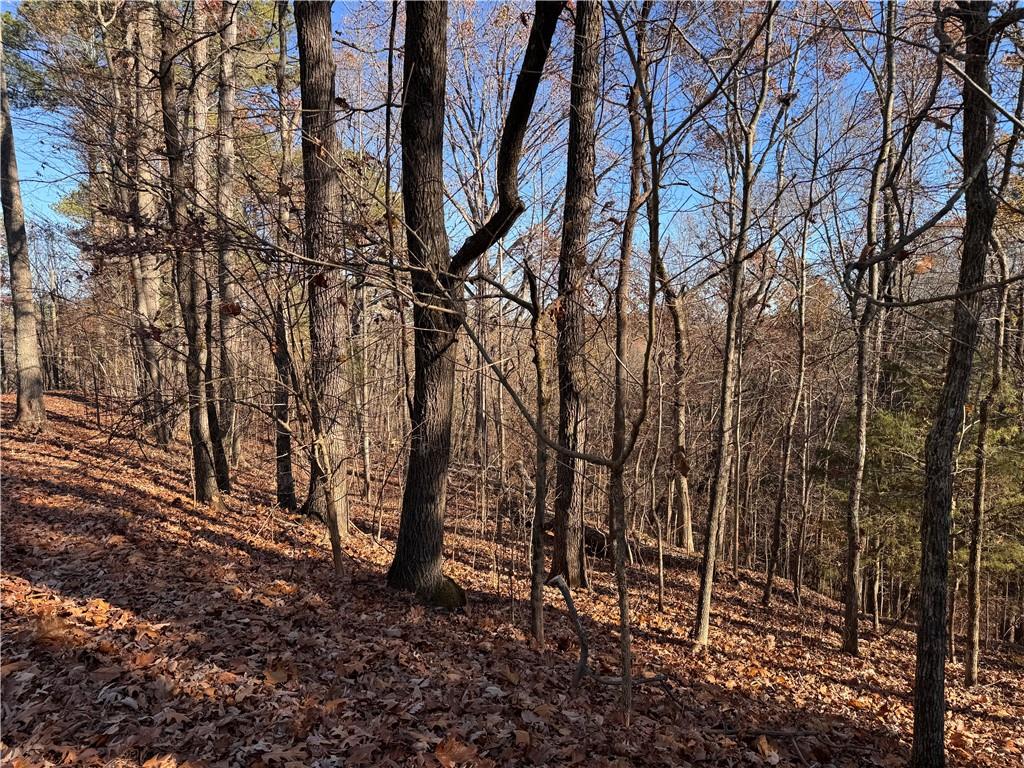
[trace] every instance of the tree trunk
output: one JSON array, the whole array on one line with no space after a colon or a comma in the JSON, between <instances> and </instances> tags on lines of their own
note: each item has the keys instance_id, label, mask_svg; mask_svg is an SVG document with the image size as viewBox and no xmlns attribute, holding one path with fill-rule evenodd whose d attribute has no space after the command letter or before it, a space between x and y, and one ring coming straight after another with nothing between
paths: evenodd
<instances>
[{"instance_id":1,"label":"tree trunk","mask_svg":"<svg viewBox=\"0 0 1024 768\"><path fill-rule=\"evenodd\" d=\"M305 196L304 250L311 265L307 284L310 344L309 399L311 438L309 491L303 511L327 522L336 574L342 572L342 540L348 528L346 474L339 437L343 409L342 342L346 281L338 265L343 257L342 229L339 217L342 191L338 168L340 150L335 129L335 63L332 47L331 2L304 0L294 3L299 53L302 114L302 150Z\"/></svg>"},{"instance_id":2,"label":"tree trunk","mask_svg":"<svg viewBox=\"0 0 1024 768\"><path fill-rule=\"evenodd\" d=\"M412 432L398 541L395 556L387 576L389 586L414 591L429 599L440 591L443 580L441 569L448 466L450 456L457 317L463 312L462 282L448 273L449 242L444 220L443 144L448 12L445 2L408 5L406 15L403 109L401 115L402 189L413 290L418 300L414 306L414 392L411 412Z\"/></svg>"},{"instance_id":3,"label":"tree trunk","mask_svg":"<svg viewBox=\"0 0 1024 768\"><path fill-rule=\"evenodd\" d=\"M386 577L390 586L415 592L432 603L454 607L465 603L464 591L442 574L443 530L451 436L457 332L464 316L464 279L469 268L508 231L525 208L518 192L518 171L527 125L563 2L538 3L521 68L509 104L501 136L497 161L498 206L492 216L471 234L451 258L444 216L445 191L443 182L445 85L447 73L447 3L415 3L406 7L405 86L401 124L403 168L402 188L414 303L415 378L411 413L412 433L398 540L395 555Z\"/></svg>"},{"instance_id":4,"label":"tree trunk","mask_svg":"<svg viewBox=\"0 0 1024 768\"><path fill-rule=\"evenodd\" d=\"M189 220L186 208L183 153L178 116L175 80L175 59L180 52L176 4L170 0L162 0L160 4L161 48L159 76L165 147L168 162L170 199L168 211L173 250L175 257L175 282L185 334L186 346L185 366L188 397L189 431L192 447L195 493L197 501L207 503L218 498L209 431L203 371L203 340L199 307L199 281L201 266L195 258L195 253L180 241L181 234L193 225Z\"/></svg>"},{"instance_id":5,"label":"tree trunk","mask_svg":"<svg viewBox=\"0 0 1024 768\"><path fill-rule=\"evenodd\" d=\"M921 533L921 617L918 627L914 698L914 734L911 761L913 768L941 768L945 765L944 744L945 686L945 628L949 546L953 492L953 455L960 432L978 334L981 294L974 290L955 301L948 358L944 381L933 423L926 440L924 491ZM963 86L963 161L966 187L962 255L957 292L972 291L982 283L996 209L989 185L987 161L991 151L993 112L991 104L988 64L990 44L994 33L988 19L992 3L985 0L961 6L954 12L964 23L966 53L965 72L970 81Z\"/></svg>"},{"instance_id":6,"label":"tree trunk","mask_svg":"<svg viewBox=\"0 0 1024 768\"><path fill-rule=\"evenodd\" d=\"M291 363L288 342L286 321L283 304L279 299L274 310L274 337L273 358L275 370L275 378L273 411L275 428L276 500L281 508L294 511L297 507L292 464L292 436L290 424L290 397Z\"/></svg>"},{"instance_id":7,"label":"tree trunk","mask_svg":"<svg viewBox=\"0 0 1024 768\"><path fill-rule=\"evenodd\" d=\"M565 202L558 277L557 350L559 409L558 443L569 450L582 451L586 441L586 424L583 405L583 386L586 378L585 351L585 296L584 285L587 269L587 253L592 211L596 198L595 154L596 140L596 108L600 77L600 50L603 28L602 3L581 3L577 8L571 85ZM560 454L556 471L555 506L555 535L551 575L563 575L570 587L587 586L587 577L583 542L584 518L584 469L582 460Z\"/></svg>"},{"instance_id":8,"label":"tree trunk","mask_svg":"<svg viewBox=\"0 0 1024 768\"><path fill-rule=\"evenodd\" d=\"M627 551L624 470L633 446L627 442L626 407L626 348L629 331L629 288L635 227L643 194L644 133L639 110L640 84L639 79L630 90L627 105L631 130L631 155L629 196L622 232L615 292L615 338L614 389L611 464L609 468L608 500L609 504L609 526L619 609L619 632L622 704L628 726L631 713L632 683L631 628L629 610L626 565ZM645 61L645 16L637 26L637 55ZM651 284L653 289L655 277L652 273Z\"/></svg>"},{"instance_id":9,"label":"tree trunk","mask_svg":"<svg viewBox=\"0 0 1024 768\"><path fill-rule=\"evenodd\" d=\"M219 430L223 448L233 463L238 461L240 445L237 421L236 368L240 307L235 275L235 264L233 223L236 205L233 182L235 154L234 140L235 84L234 62L237 33L236 19L238 8L236 0L225 0L221 5L220 28L221 49L218 88L217 172L218 182L216 197L218 244L217 276L220 305L218 313L219 323Z\"/></svg>"},{"instance_id":10,"label":"tree trunk","mask_svg":"<svg viewBox=\"0 0 1024 768\"><path fill-rule=\"evenodd\" d=\"M799 251L796 257L797 287L797 378L793 393L793 398L783 437L781 464L778 489L776 495L771 544L765 585L761 603L766 607L770 604L782 535L782 519L786 501L789 471L794 435L803 397L806 366L806 249L814 203L814 179L817 173L818 158L816 134L814 160L812 164L812 182L809 189L808 207L804 214ZM802 510L799 535L802 539L805 519L803 513L806 508L802 501L801 506ZM799 603L799 587L795 587L795 595ZM797 542L799 560L802 541ZM806 491L802 482L801 495Z\"/></svg>"},{"instance_id":11,"label":"tree trunk","mask_svg":"<svg viewBox=\"0 0 1024 768\"><path fill-rule=\"evenodd\" d=\"M993 371L989 389L980 406L976 452L974 493L968 563L968 611L967 644L965 663L965 685L970 686L977 684L980 641L981 594L980 589L983 538L987 483L988 434L992 408L996 405L1002 385L1005 343L1006 313L1008 297L1008 287L1003 285L998 295L995 336L993 355ZM1000 266L1000 280L1006 280L1007 268L1005 256L1001 251L998 255Z\"/></svg>"},{"instance_id":12,"label":"tree trunk","mask_svg":"<svg viewBox=\"0 0 1024 768\"><path fill-rule=\"evenodd\" d=\"M159 106L150 84L150 74L156 61L154 6L152 2L138 3L133 48L134 53L133 154L132 166L134 170L131 218L136 235L142 238L152 235L158 223L158 211L155 193L156 164L158 160L154 134ZM163 331L160 327L162 278L156 250L143 247L132 251L130 258L134 289L136 332L140 341L144 372L142 397L144 421L152 427L157 444L167 449L171 438L171 417L167 411L165 366L160 341Z\"/></svg>"},{"instance_id":13,"label":"tree trunk","mask_svg":"<svg viewBox=\"0 0 1024 768\"><path fill-rule=\"evenodd\" d=\"M10 268L11 292L14 315L17 380L17 403L15 424L35 432L45 428L46 416L43 395L43 371L40 357L28 243L5 76L0 70L0 143L0 187ZM3 42L0 36L0 57L3 52Z\"/></svg>"},{"instance_id":14,"label":"tree trunk","mask_svg":"<svg viewBox=\"0 0 1024 768\"><path fill-rule=\"evenodd\" d=\"M871 400L870 386L873 378L871 372L872 329L878 306L870 300L880 296L879 268L873 264L868 270L868 298L859 299L863 304L856 322L856 445L848 498L846 522L847 545L844 602L843 651L854 656L859 655L858 599L861 587L861 556L862 542L860 518L867 439L867 423ZM895 4L890 2L886 7L885 64L886 89L882 95L882 141L873 167L867 210L867 240L864 253L873 253L878 245L877 226L879 198L882 194L882 177L888 169L891 138L890 130L893 98L893 79L894 75L893 44ZM854 297L851 301L851 312L855 311L858 300ZM883 247L889 246L889 237L885 236Z\"/></svg>"},{"instance_id":15,"label":"tree trunk","mask_svg":"<svg viewBox=\"0 0 1024 768\"><path fill-rule=\"evenodd\" d=\"M192 36L194 43L190 46L193 74L190 95L191 131L189 143L192 148L192 211L199 234L193 255L193 263L201 272L205 291L202 304L205 321L202 349L203 361L204 396L210 445L218 490L230 493L230 472L220 433L216 392L214 358L214 297L210 279L205 211L213 194L211 172L214 149L208 126L211 79L208 74L209 58L208 31L211 24L204 9L196 7L192 14Z\"/></svg>"},{"instance_id":16,"label":"tree trunk","mask_svg":"<svg viewBox=\"0 0 1024 768\"><path fill-rule=\"evenodd\" d=\"M756 176L753 157L756 127L767 96L768 58L772 37L773 17L765 25L765 52L762 64L760 92L757 106L743 130L744 145L742 151L742 188L736 241L729 260L729 287L723 355L723 364L719 394L720 412L716 435L716 447L701 567L701 575L696 614L691 636L699 645L708 644L711 605L720 530L729 494L729 475L733 459L733 445L738 359L738 327L742 309L744 273L748 232L751 216L753 187Z\"/></svg>"},{"instance_id":17,"label":"tree trunk","mask_svg":"<svg viewBox=\"0 0 1024 768\"><path fill-rule=\"evenodd\" d=\"M534 638L538 648L543 649L545 640L543 607L545 602L543 596L545 559L544 552L544 531L547 490L548 447L540 437L536 435L534 512L531 533L531 625ZM531 325L531 341L536 383L535 417L538 425L543 428L546 423L547 398L545 384L546 376L543 338L540 332L541 314L541 298L535 277L531 271L528 275L530 284L532 304Z\"/></svg>"},{"instance_id":18,"label":"tree trunk","mask_svg":"<svg viewBox=\"0 0 1024 768\"><path fill-rule=\"evenodd\" d=\"M296 377L290 351L288 315L286 309L288 285L278 265L275 270L277 296L274 309L274 333L271 351L275 370L273 415L275 428L276 495L278 506L294 511L297 507L292 461L293 447L290 419L291 386ZM279 50L275 69L278 104L278 128L280 139L281 159L279 171L278 231L277 238L279 246L285 247L290 244L290 203L289 195L292 167L292 125L287 108L288 85L286 76L288 59L287 24L288 0L279 0L276 4L278 15L277 25Z\"/></svg>"}]
</instances>

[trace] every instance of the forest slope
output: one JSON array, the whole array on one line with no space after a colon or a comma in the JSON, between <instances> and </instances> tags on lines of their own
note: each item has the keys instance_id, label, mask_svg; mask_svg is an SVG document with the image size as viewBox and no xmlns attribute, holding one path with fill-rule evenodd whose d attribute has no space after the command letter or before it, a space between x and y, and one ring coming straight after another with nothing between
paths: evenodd
<instances>
[{"instance_id":1,"label":"forest slope","mask_svg":"<svg viewBox=\"0 0 1024 768\"><path fill-rule=\"evenodd\" d=\"M239 491L221 512L192 506L185 449L167 454L96 430L85 406L68 397L50 396L50 432L35 438L11 431L12 399L3 399L3 756L5 765L286 766L319 765L777 765L898 766L907 758L912 719L913 635L901 629L866 635L863 658L853 660L838 653L837 605L810 592L800 610L782 593L771 612L757 607L757 575L744 572L717 585L710 651L696 651L686 638L696 585L696 560L672 554L663 614L653 605L650 564L632 569L637 674L665 674L667 681L638 689L632 726L622 726L616 689L590 678L571 691L578 644L557 591L548 589L548 646L538 651L527 641L526 563L519 547L473 535L480 528L453 505L446 550L449 571L471 591L466 614L438 614L382 586L395 535L394 500L384 499L384 540L357 533L348 546L348 573L341 584L332 579L328 544L322 527L273 509L259 492L273 467L255 463L239 474ZM965 691L959 665L950 665L949 743L954 765L1021 766L1024 740L1020 658L983 656L982 686ZM592 645L592 663L604 674L616 673L615 599L606 565L595 565L595 589L576 598ZM374 528L375 511L356 507L355 518L364 531Z\"/></svg>"}]
</instances>

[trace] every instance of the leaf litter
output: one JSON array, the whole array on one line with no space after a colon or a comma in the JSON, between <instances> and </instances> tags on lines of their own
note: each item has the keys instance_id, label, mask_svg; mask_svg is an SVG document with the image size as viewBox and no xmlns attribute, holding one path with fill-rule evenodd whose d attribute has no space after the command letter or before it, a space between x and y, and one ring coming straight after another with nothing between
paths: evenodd
<instances>
[{"instance_id":1,"label":"leaf litter","mask_svg":"<svg viewBox=\"0 0 1024 768\"><path fill-rule=\"evenodd\" d=\"M379 544L358 529L346 546L349 568L340 582L332 576L326 536L320 525L271 506L272 458L258 454L239 472L237 492L217 511L191 504L186 448L165 453L96 431L82 403L52 395L50 431L41 436L3 432L2 704L3 764L15 768L56 765L284 768L303 766L899 766L906 762L912 725L913 633L901 627L865 634L863 658L851 659L838 652L839 605L808 591L800 608L780 589L771 611L758 607L758 573L725 574L717 587L710 647L701 650L687 640L697 576L697 558L670 551L664 613L655 607L651 558L643 550L631 571L636 674L665 676L661 683L638 690L631 724L624 725L616 689L589 678L572 689L578 641L556 590L546 593L547 644L540 650L528 638L528 570L524 532L508 532L496 544L492 529L482 529L455 476L450 490L446 569L471 592L466 614L439 613L383 586L396 532L398 489L385 493L384 538ZM982 686L964 689L960 664L948 665L947 749L954 765L990 766L1024 765L1024 695L1019 684L1022 658L991 651L984 655ZM617 608L607 563L592 563L593 589L575 598L590 639L592 664L602 675L617 675ZM355 505L353 522L364 532L375 527L376 509ZM5 426L12 414L12 398L3 396Z\"/></svg>"}]
</instances>

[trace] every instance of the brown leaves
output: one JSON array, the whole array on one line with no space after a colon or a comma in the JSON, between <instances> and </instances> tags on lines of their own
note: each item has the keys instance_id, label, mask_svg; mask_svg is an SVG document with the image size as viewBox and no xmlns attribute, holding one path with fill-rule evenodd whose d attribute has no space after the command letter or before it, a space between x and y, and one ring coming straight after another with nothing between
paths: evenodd
<instances>
[{"instance_id":1,"label":"brown leaves","mask_svg":"<svg viewBox=\"0 0 1024 768\"><path fill-rule=\"evenodd\" d=\"M328 545L321 527L258 504L273 467L254 458L251 470L242 469L236 501L218 516L190 503L188 451L140 456L132 442L96 440L81 406L56 396L47 399L65 416L34 443L4 439L3 656L4 765L114 765L177 768L229 762L249 768L290 768L334 761L347 766L414 765L455 768L507 765L738 765L892 766L905 764L911 722L912 637L900 630L865 643L863 660L845 659L823 621L838 607L808 591L803 610L781 599L771 614L759 609L757 589L745 580L722 579L711 646L698 653L686 639L697 575L694 560L669 549L665 613L656 611L640 567L633 571L636 674L664 673L667 685L637 687L632 725L623 727L616 689L589 681L570 690L577 640L564 614L548 611L546 647L533 649L524 634L528 585L522 571L513 584L513 607L504 575L498 593L490 570L493 541L465 523L467 491L454 484L451 495L453 576L485 596L473 616L442 616L382 586L390 550L356 536L347 546L355 564L351 583L340 588L330 577ZM968 692L951 679L950 754L964 766L1003 766L1024 751L1024 740L1014 729L1024 713L1024 700L1011 674L991 666L984 689ZM576 604L590 632L591 658L604 674L617 674L616 604L609 572L599 563L593 570L594 590L579 593ZM363 523L374 514L354 505L353 518ZM384 497L391 516L398 499Z\"/></svg>"},{"instance_id":2,"label":"brown leaves","mask_svg":"<svg viewBox=\"0 0 1024 768\"><path fill-rule=\"evenodd\" d=\"M444 768L450 768L470 762L477 757L477 749L471 745L463 743L455 735L449 735L446 739L437 745L434 752L435 756Z\"/></svg>"},{"instance_id":3,"label":"brown leaves","mask_svg":"<svg viewBox=\"0 0 1024 768\"><path fill-rule=\"evenodd\" d=\"M242 308L239 302L226 301L220 303L218 309L220 314L224 316L235 317L239 316L242 312Z\"/></svg>"}]
</instances>

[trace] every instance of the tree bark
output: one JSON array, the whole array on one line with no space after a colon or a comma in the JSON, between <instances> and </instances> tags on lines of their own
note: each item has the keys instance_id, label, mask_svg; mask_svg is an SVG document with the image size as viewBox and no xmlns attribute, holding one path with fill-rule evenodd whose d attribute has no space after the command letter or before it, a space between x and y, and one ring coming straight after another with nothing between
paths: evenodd
<instances>
[{"instance_id":1,"label":"tree bark","mask_svg":"<svg viewBox=\"0 0 1024 768\"><path fill-rule=\"evenodd\" d=\"M970 686L977 684L980 646L981 580L982 550L987 486L988 435L992 409L997 403L1002 385L1005 342L1006 317L1009 289L1004 285L999 292L997 305L992 377L988 391L982 401L980 408L976 448L974 493L968 563L968 611L967 644L965 662L965 685ZM1007 276L1007 267L1004 253L999 253L1000 279L1005 280Z\"/></svg>"},{"instance_id":2,"label":"tree bark","mask_svg":"<svg viewBox=\"0 0 1024 768\"><path fill-rule=\"evenodd\" d=\"M157 228L159 212L155 192L156 164L158 160L155 133L159 105L150 83L152 70L156 62L154 3L141 1L136 7L136 15L131 42L133 53L134 93L131 110L132 118L128 156L131 175L132 195L129 203L131 227L141 243L147 243ZM165 449L170 445L172 420L168 410L165 362L160 341L165 328L160 328L162 280L156 249L144 246L133 249L129 257L134 289L135 328L140 344L143 372L141 397L144 421L150 426L157 444Z\"/></svg>"},{"instance_id":3,"label":"tree bark","mask_svg":"<svg viewBox=\"0 0 1024 768\"><path fill-rule=\"evenodd\" d=\"M236 88L234 68L238 4L233 0L225 0L221 5L220 28L221 53L218 86L218 122L217 159L218 185L216 197L218 236L217 280L220 303L219 312L219 345L218 349L219 371L219 429L223 447L233 463L238 461L240 447L237 421L236 366L239 326L239 294L235 276L234 233L232 229L236 206L233 183L235 159L234 133L235 92Z\"/></svg>"},{"instance_id":4,"label":"tree bark","mask_svg":"<svg viewBox=\"0 0 1024 768\"><path fill-rule=\"evenodd\" d=\"M449 242L444 220L443 147L445 84L447 73L447 3L410 4L406 10L403 110L401 116L402 190L413 291L418 299L414 305L414 375L411 442L397 549L387 576L389 585L432 597L440 588L443 580L441 569L448 465L450 456L456 333L463 306L461 281L449 274Z\"/></svg>"},{"instance_id":5,"label":"tree bark","mask_svg":"<svg viewBox=\"0 0 1024 768\"><path fill-rule=\"evenodd\" d=\"M586 442L586 427L583 404L583 385L586 377L585 360L585 298L584 285L587 269L587 252L592 212L596 197L596 109L600 76L600 51L603 23L602 3L581 3L577 8L571 85L564 216L559 260L556 344L559 396L558 443L569 450L582 451ZM584 519L584 468L582 460L562 454L558 458L555 495L555 537L551 570L551 576L563 575L570 587L587 586L587 576L583 543Z\"/></svg>"},{"instance_id":6,"label":"tree bark","mask_svg":"<svg viewBox=\"0 0 1024 768\"><path fill-rule=\"evenodd\" d=\"M0 182L0 188L10 269L12 303L14 314L17 381L17 402L15 422L18 426L34 431L41 431L47 425L43 393L43 370L40 357L28 243L7 90L6 78L0 70ZM0 35L0 57L3 52L3 41Z\"/></svg>"},{"instance_id":7,"label":"tree bark","mask_svg":"<svg viewBox=\"0 0 1024 768\"><path fill-rule=\"evenodd\" d=\"M945 765L944 742L945 688L945 629L949 547L953 493L953 454L960 432L978 335L981 294L974 290L955 301L948 357L938 407L925 444L925 474L921 532L920 619L918 626L914 697L914 733L911 760L913 768L941 768ZM988 61L993 30L988 20L992 2L963 3L954 12L964 25L966 56L964 69L969 79L963 86L963 161L966 187L963 239L958 294L981 286L996 210L989 184L987 161L991 151L994 118L990 100Z\"/></svg>"},{"instance_id":8,"label":"tree bark","mask_svg":"<svg viewBox=\"0 0 1024 768\"><path fill-rule=\"evenodd\" d=\"M548 447L540 437L535 437L535 453L534 512L531 533L531 624L533 635L538 647L543 649L545 644L543 597L545 559L544 550L544 529L546 512L548 463L549 455ZM542 313L541 298L535 275L528 271L531 299L531 338L536 384L535 417L538 425L545 426L547 405L545 360L541 330Z\"/></svg>"},{"instance_id":9,"label":"tree bark","mask_svg":"<svg viewBox=\"0 0 1024 768\"><path fill-rule=\"evenodd\" d=\"M288 315L286 311L287 282L279 264L275 266L275 282L274 333L271 351L275 370L273 415L275 428L276 497L278 506L292 511L297 508L293 470L293 446L290 418L291 387L295 374L290 349ZM279 246L286 247L291 241L289 226L291 201L289 193L292 169L292 124L286 105L288 91L287 78L288 49L287 30L288 0L277 0L278 56L275 67L278 104L278 128L280 140L279 197L277 212L277 238Z\"/></svg>"},{"instance_id":10,"label":"tree bark","mask_svg":"<svg viewBox=\"0 0 1024 768\"><path fill-rule=\"evenodd\" d=\"M307 283L310 343L309 402L311 437L309 493L303 511L327 522L335 571L340 574L343 565L341 544L348 527L346 475L339 432L343 407L342 354L345 278L339 266L343 255L341 222L339 218L342 190L338 167L340 149L335 128L335 64L332 47L331 2L300 1L295 3L299 56L302 115L302 151L305 192L304 246L306 258L313 262Z\"/></svg>"},{"instance_id":11,"label":"tree bark","mask_svg":"<svg viewBox=\"0 0 1024 768\"><path fill-rule=\"evenodd\" d=\"M471 234L449 259L449 242L444 220L443 141L447 68L447 3L413 3L406 8L405 84L401 125L403 169L403 196L412 287L415 297L413 314L415 371L411 415L412 433L396 554L386 576L389 586L415 592L428 601L444 605L454 596L460 605L465 599L461 589L443 577L441 570L448 467L450 458L457 333L465 313L463 293L466 273L476 260L506 234L525 207L518 193L518 168L529 117L563 2L538 2L522 66L509 104L499 146L497 162L498 205L492 216Z\"/></svg>"},{"instance_id":12,"label":"tree bark","mask_svg":"<svg viewBox=\"0 0 1024 768\"><path fill-rule=\"evenodd\" d=\"M175 80L175 59L180 53L176 4L171 0L161 0L159 7L161 38L159 77L165 148L168 163L170 200L168 210L171 237L175 260L175 281L185 334L186 346L185 366L188 395L189 430L192 447L193 468L196 500L204 503L215 501L218 495L210 440L203 371L203 338L200 331L199 290L200 265L195 258L195 252L183 242L186 231L194 226L187 214L182 145L178 115Z\"/></svg>"},{"instance_id":13,"label":"tree bark","mask_svg":"<svg viewBox=\"0 0 1024 768\"><path fill-rule=\"evenodd\" d=\"M201 273L204 291L201 311L205 318L204 333L202 345L204 398L207 415L206 421L215 477L218 489L223 492L230 492L230 472L220 432L215 380L214 355L215 346L213 293L210 272L207 223L205 212L209 210L209 203L214 194L212 174L214 146L208 127L211 79L208 73L209 59L209 35L210 22L205 9L196 6L192 14L192 43L189 47L192 60L192 75L190 93L191 133L188 142L192 149L191 157L192 163L191 210L196 231L192 263Z\"/></svg>"}]
</instances>

